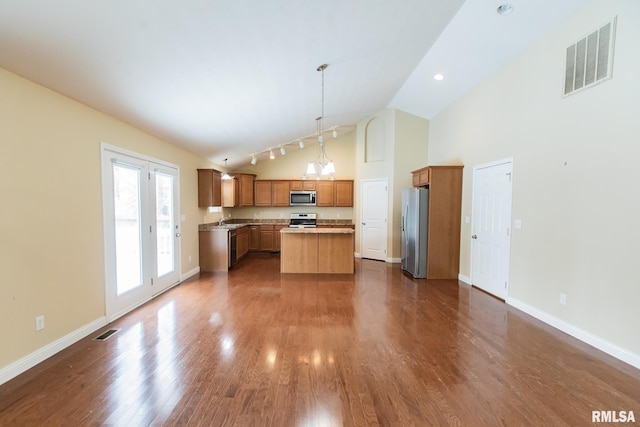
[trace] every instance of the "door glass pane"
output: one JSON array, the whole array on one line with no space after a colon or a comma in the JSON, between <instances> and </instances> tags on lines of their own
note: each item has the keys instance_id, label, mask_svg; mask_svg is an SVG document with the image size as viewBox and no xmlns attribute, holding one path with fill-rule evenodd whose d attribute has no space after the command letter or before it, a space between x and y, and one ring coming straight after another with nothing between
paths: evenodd
<instances>
[{"instance_id":1,"label":"door glass pane","mask_svg":"<svg viewBox=\"0 0 640 427\"><path fill-rule=\"evenodd\" d=\"M174 180L173 176L156 172L156 215L157 255L157 276L160 277L175 270L174 261L174 246L173 242L174 232L174 222L173 213L174 209L173 202Z\"/></svg>"},{"instance_id":2,"label":"door glass pane","mask_svg":"<svg viewBox=\"0 0 640 427\"><path fill-rule=\"evenodd\" d=\"M116 274L117 296L142 285L141 268L141 228L140 183L140 170L125 166L113 164L114 192L115 234L116 258Z\"/></svg>"}]
</instances>

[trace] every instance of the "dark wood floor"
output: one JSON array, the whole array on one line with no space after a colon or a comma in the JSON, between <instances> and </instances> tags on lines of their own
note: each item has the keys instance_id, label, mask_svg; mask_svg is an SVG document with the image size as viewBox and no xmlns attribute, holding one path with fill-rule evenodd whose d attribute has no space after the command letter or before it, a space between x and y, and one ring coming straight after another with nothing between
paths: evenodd
<instances>
[{"instance_id":1,"label":"dark wood floor","mask_svg":"<svg viewBox=\"0 0 640 427\"><path fill-rule=\"evenodd\" d=\"M121 330L105 342L94 342L90 336L0 387L0 426L162 425L349 426L371 425L406 426L465 425L474 426L536 426L591 425L592 410L632 411L640 418L640 372L572 338L549 327L479 291L454 281L414 280L388 264L364 260L356 263L356 276L280 275L277 256L247 258L228 274L204 274L177 287L108 326Z\"/></svg>"}]
</instances>

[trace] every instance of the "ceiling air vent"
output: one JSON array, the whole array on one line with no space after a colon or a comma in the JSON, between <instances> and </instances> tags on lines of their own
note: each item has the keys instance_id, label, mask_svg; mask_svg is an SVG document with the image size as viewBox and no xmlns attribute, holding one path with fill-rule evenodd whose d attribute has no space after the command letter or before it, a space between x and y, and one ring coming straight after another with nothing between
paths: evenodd
<instances>
[{"instance_id":1,"label":"ceiling air vent","mask_svg":"<svg viewBox=\"0 0 640 427\"><path fill-rule=\"evenodd\" d=\"M580 90L593 86L611 77L612 72L613 52L616 18L614 17L611 21L581 39L574 44L568 47L566 51L566 60L564 86L564 96L568 95Z\"/></svg>"}]
</instances>

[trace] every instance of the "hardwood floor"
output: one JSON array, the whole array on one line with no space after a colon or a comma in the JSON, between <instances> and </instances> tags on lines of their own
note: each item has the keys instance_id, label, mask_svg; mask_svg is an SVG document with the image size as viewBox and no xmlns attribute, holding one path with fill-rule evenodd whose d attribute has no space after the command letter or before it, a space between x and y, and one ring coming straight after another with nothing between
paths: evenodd
<instances>
[{"instance_id":1,"label":"hardwood floor","mask_svg":"<svg viewBox=\"0 0 640 427\"><path fill-rule=\"evenodd\" d=\"M360 426L364 425L407 426L465 425L474 426L538 426L591 425L592 410L632 411L640 419L640 372L532 318L479 291L451 280L415 280L401 273L398 266L367 260L356 261L356 275L280 275L277 256L247 258L228 273L207 273L178 286L105 328L120 330L105 342L92 341L101 331L81 341L0 387L0 426L188 425L193 426Z\"/></svg>"}]
</instances>

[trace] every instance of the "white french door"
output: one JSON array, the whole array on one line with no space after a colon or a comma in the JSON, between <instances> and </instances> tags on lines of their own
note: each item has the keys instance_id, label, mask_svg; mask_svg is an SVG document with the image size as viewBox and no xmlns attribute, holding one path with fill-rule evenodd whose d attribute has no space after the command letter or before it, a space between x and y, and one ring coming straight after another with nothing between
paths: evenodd
<instances>
[{"instance_id":1,"label":"white french door","mask_svg":"<svg viewBox=\"0 0 640 427\"><path fill-rule=\"evenodd\" d=\"M178 217L179 207L179 184L177 167L152 160L139 155L103 145L102 160L105 250L105 275L106 315L110 322L148 300L154 295L179 282L180 238Z\"/></svg>"},{"instance_id":2,"label":"white french door","mask_svg":"<svg viewBox=\"0 0 640 427\"><path fill-rule=\"evenodd\" d=\"M473 182L472 244L472 284L506 301L508 294L512 197L512 179L513 165L511 159L474 167Z\"/></svg>"}]
</instances>

